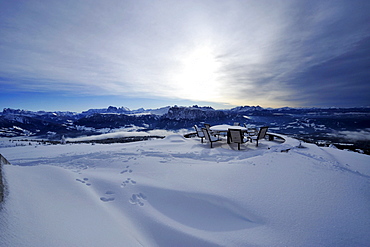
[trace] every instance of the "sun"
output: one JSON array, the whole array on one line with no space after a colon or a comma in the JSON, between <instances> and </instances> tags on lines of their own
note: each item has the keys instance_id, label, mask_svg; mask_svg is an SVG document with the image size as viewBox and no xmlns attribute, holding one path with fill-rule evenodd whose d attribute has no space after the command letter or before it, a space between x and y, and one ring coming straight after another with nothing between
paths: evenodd
<instances>
[{"instance_id":1,"label":"sun","mask_svg":"<svg viewBox=\"0 0 370 247\"><path fill-rule=\"evenodd\" d=\"M180 62L181 66L172 79L175 88L177 89L176 96L190 100L203 101L216 101L221 97L219 75L220 67L220 63L217 59L212 49L208 46L202 46L194 49L186 55L181 58Z\"/></svg>"}]
</instances>

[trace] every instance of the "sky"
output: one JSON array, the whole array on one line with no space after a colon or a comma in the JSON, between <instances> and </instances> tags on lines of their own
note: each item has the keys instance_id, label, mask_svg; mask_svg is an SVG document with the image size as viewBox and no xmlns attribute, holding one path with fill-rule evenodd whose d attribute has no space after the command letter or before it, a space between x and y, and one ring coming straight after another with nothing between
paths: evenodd
<instances>
[{"instance_id":1,"label":"sky","mask_svg":"<svg viewBox=\"0 0 370 247\"><path fill-rule=\"evenodd\" d=\"M111 105L133 108L155 108L171 105L206 105L220 110L245 105L259 105L263 107L343 107L370 106L370 1L366 0L252 0L163 0L159 1L145 0L63 0L0 0L0 108L17 108L31 110L60 110L81 111L93 108L104 108Z\"/></svg>"}]
</instances>

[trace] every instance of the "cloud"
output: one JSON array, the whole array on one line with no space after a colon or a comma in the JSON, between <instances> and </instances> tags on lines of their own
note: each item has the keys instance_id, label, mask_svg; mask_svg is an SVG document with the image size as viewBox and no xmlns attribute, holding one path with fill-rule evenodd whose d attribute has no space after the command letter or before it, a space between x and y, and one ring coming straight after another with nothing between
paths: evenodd
<instances>
[{"instance_id":1,"label":"cloud","mask_svg":"<svg viewBox=\"0 0 370 247\"><path fill-rule=\"evenodd\" d=\"M370 71L367 69L370 65L370 37L359 42L349 51L344 54L340 55L322 63L309 67L300 73L298 73L290 81L291 87L300 93L291 99L294 101L309 102L318 106L326 106L330 105L337 106L366 106L370 104L370 100L367 92L370 92L370 84L366 83L370 75ZM298 81L302 83L295 84L294 81Z\"/></svg>"},{"instance_id":2,"label":"cloud","mask_svg":"<svg viewBox=\"0 0 370 247\"><path fill-rule=\"evenodd\" d=\"M370 7L368 1L237 1L120 1L116 0L102 1L51 1L4 2L0 4L0 54L0 75L3 79L2 84L19 91L38 91L59 90L76 94L82 93L92 95L122 95L128 97L157 97L215 102L233 105L256 104L267 106L296 105L319 106L344 104L369 105L366 95L369 62L368 27L369 19L366 11ZM334 85L335 89L330 90L330 85Z\"/></svg>"},{"instance_id":3,"label":"cloud","mask_svg":"<svg viewBox=\"0 0 370 247\"><path fill-rule=\"evenodd\" d=\"M363 90L369 87L366 79L368 71L363 67L368 67L369 54L367 40L367 23L364 19L366 8L357 2L348 4L343 2L335 4L331 3L310 1L311 2L299 2L299 6L293 5L287 7L284 13L283 30L275 35L270 46L258 53L264 58L262 63L257 63L249 64L245 61L230 60L228 70L229 82L242 89L239 97L251 97L261 101L264 96L275 102L285 102L289 105L313 106L336 105L365 105L370 103L368 97L364 96ZM344 84L343 90L338 90L337 86L343 86L339 84Z\"/></svg>"},{"instance_id":4,"label":"cloud","mask_svg":"<svg viewBox=\"0 0 370 247\"><path fill-rule=\"evenodd\" d=\"M352 131L339 131L335 133L331 134L331 135L342 138L346 140L355 141L370 141L370 129L364 129L366 130Z\"/></svg>"},{"instance_id":5,"label":"cloud","mask_svg":"<svg viewBox=\"0 0 370 247\"><path fill-rule=\"evenodd\" d=\"M88 141L101 140L113 138L138 137L153 136L167 136L175 134L183 135L189 132L189 130L185 129L181 129L177 131L159 130L151 130L146 132L142 131L134 131L136 130L134 129L139 130L142 128L136 127L133 128L129 130L120 129L112 130L108 130L114 132L97 135L88 136L84 136L73 138L66 138L67 141L71 142Z\"/></svg>"}]
</instances>

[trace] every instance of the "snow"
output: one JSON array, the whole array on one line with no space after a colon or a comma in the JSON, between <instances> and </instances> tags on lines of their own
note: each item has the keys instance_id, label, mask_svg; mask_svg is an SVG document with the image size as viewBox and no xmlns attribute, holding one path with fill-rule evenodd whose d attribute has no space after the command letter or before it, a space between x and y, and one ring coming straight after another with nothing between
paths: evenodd
<instances>
[{"instance_id":1,"label":"snow","mask_svg":"<svg viewBox=\"0 0 370 247\"><path fill-rule=\"evenodd\" d=\"M121 144L93 145L84 144L10 147L0 148L0 153L13 164L2 167L8 191L0 211L0 246L369 246L370 240L370 156L331 148L319 147L312 144L303 143L304 148L298 148L299 141L289 138L283 143L260 141L258 148L254 143L243 144L240 152L236 146L217 141L211 149L208 143L201 143L198 138L187 139L180 135L170 135L163 139Z\"/></svg>"}]
</instances>

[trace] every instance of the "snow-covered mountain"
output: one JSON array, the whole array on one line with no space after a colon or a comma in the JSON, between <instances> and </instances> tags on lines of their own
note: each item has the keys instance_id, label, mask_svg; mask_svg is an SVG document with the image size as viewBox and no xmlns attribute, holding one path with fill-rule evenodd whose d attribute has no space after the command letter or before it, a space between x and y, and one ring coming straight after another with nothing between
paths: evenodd
<instances>
[{"instance_id":1,"label":"snow-covered mountain","mask_svg":"<svg viewBox=\"0 0 370 247\"><path fill-rule=\"evenodd\" d=\"M143 114L149 114L161 116L167 113L171 106L165 106L167 107L163 107L156 109L147 109L141 108L136 110L132 110L130 114L138 115Z\"/></svg>"},{"instance_id":2,"label":"snow-covered mountain","mask_svg":"<svg viewBox=\"0 0 370 247\"><path fill-rule=\"evenodd\" d=\"M262 107L258 106L241 106L233 108L229 111L235 112L239 112L237 113L244 112L260 111L265 110Z\"/></svg>"},{"instance_id":3,"label":"snow-covered mountain","mask_svg":"<svg viewBox=\"0 0 370 247\"><path fill-rule=\"evenodd\" d=\"M98 113L110 113L127 114L131 112L131 110L129 108L125 107L119 107L119 108L112 106L107 107L109 108L97 109L90 109L81 113L83 115L90 115Z\"/></svg>"},{"instance_id":4,"label":"snow-covered mountain","mask_svg":"<svg viewBox=\"0 0 370 247\"><path fill-rule=\"evenodd\" d=\"M108 108L96 109L90 109L81 113L81 116L89 116L95 114L102 114L106 113L117 114L138 115L148 114L157 115L162 115L166 114L171 107L169 106L156 109L148 109L140 108L135 110L131 110L127 107L119 107L109 106Z\"/></svg>"},{"instance_id":5,"label":"snow-covered mountain","mask_svg":"<svg viewBox=\"0 0 370 247\"><path fill-rule=\"evenodd\" d=\"M210 119L224 119L225 117L225 112L221 111L217 111L210 107L200 107L196 106L190 107L180 107L174 106L176 107L171 107L168 111L168 113L163 115L164 118L174 120L201 120L206 121Z\"/></svg>"}]
</instances>

